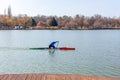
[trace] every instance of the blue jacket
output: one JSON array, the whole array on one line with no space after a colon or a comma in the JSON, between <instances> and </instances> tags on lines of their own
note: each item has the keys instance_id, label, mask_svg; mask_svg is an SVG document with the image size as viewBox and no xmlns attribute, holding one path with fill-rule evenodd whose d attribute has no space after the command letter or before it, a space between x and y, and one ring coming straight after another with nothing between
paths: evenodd
<instances>
[{"instance_id":1,"label":"blue jacket","mask_svg":"<svg viewBox=\"0 0 120 80\"><path fill-rule=\"evenodd\" d=\"M51 42L49 46L54 46L55 48L55 44L59 41L53 41L55 42Z\"/></svg>"}]
</instances>

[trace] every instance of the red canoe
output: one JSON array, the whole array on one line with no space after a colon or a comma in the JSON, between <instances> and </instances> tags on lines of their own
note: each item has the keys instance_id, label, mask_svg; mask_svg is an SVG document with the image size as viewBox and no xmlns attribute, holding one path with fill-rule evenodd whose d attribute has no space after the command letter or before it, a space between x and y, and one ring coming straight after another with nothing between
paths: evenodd
<instances>
[{"instance_id":1,"label":"red canoe","mask_svg":"<svg viewBox=\"0 0 120 80\"><path fill-rule=\"evenodd\" d=\"M75 50L75 48L64 47L62 47L58 49L62 50Z\"/></svg>"}]
</instances>

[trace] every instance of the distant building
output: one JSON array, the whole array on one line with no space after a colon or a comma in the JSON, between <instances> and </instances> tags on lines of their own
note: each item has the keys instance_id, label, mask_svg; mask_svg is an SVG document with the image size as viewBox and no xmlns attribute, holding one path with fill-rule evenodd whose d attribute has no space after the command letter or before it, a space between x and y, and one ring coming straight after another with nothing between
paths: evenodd
<instances>
[{"instance_id":1,"label":"distant building","mask_svg":"<svg viewBox=\"0 0 120 80\"><path fill-rule=\"evenodd\" d=\"M22 26L15 26L15 28L13 29L17 30L21 30L26 29Z\"/></svg>"},{"instance_id":2,"label":"distant building","mask_svg":"<svg viewBox=\"0 0 120 80\"><path fill-rule=\"evenodd\" d=\"M20 26L15 26L15 30L19 30L20 28Z\"/></svg>"},{"instance_id":3,"label":"distant building","mask_svg":"<svg viewBox=\"0 0 120 80\"><path fill-rule=\"evenodd\" d=\"M24 27L22 26L20 26L20 29L24 29Z\"/></svg>"},{"instance_id":4,"label":"distant building","mask_svg":"<svg viewBox=\"0 0 120 80\"><path fill-rule=\"evenodd\" d=\"M11 17L12 17L11 6L9 6L8 9L8 16Z\"/></svg>"}]
</instances>

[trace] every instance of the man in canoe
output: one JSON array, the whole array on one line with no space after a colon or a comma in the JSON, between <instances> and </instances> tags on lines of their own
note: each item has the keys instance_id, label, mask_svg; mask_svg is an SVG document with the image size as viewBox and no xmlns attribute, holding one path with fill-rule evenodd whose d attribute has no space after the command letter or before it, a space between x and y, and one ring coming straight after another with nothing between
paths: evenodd
<instances>
[{"instance_id":1,"label":"man in canoe","mask_svg":"<svg viewBox=\"0 0 120 80\"><path fill-rule=\"evenodd\" d=\"M58 47L55 47L55 44L60 42L58 41L54 41L50 43L49 47L50 49L53 48L54 49Z\"/></svg>"}]
</instances>

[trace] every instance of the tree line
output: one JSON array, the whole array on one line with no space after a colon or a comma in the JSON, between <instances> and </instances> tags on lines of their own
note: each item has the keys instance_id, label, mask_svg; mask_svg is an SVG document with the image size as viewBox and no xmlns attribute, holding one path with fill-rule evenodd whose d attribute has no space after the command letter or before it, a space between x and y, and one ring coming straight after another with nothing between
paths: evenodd
<instances>
[{"instance_id":1,"label":"tree line","mask_svg":"<svg viewBox=\"0 0 120 80\"><path fill-rule=\"evenodd\" d=\"M77 15L74 17L64 15L66 16L57 17L59 16L47 16L41 15L41 16L39 15L32 17L25 15L14 16L10 17L5 15L1 15L0 18L0 29L3 30L11 30L15 28L15 26L23 26L25 30L26 29L59 29L74 30L84 30L99 29L120 29L120 17L112 17L114 18L108 17L104 17L100 15L96 15L89 17L82 15Z\"/></svg>"}]
</instances>

